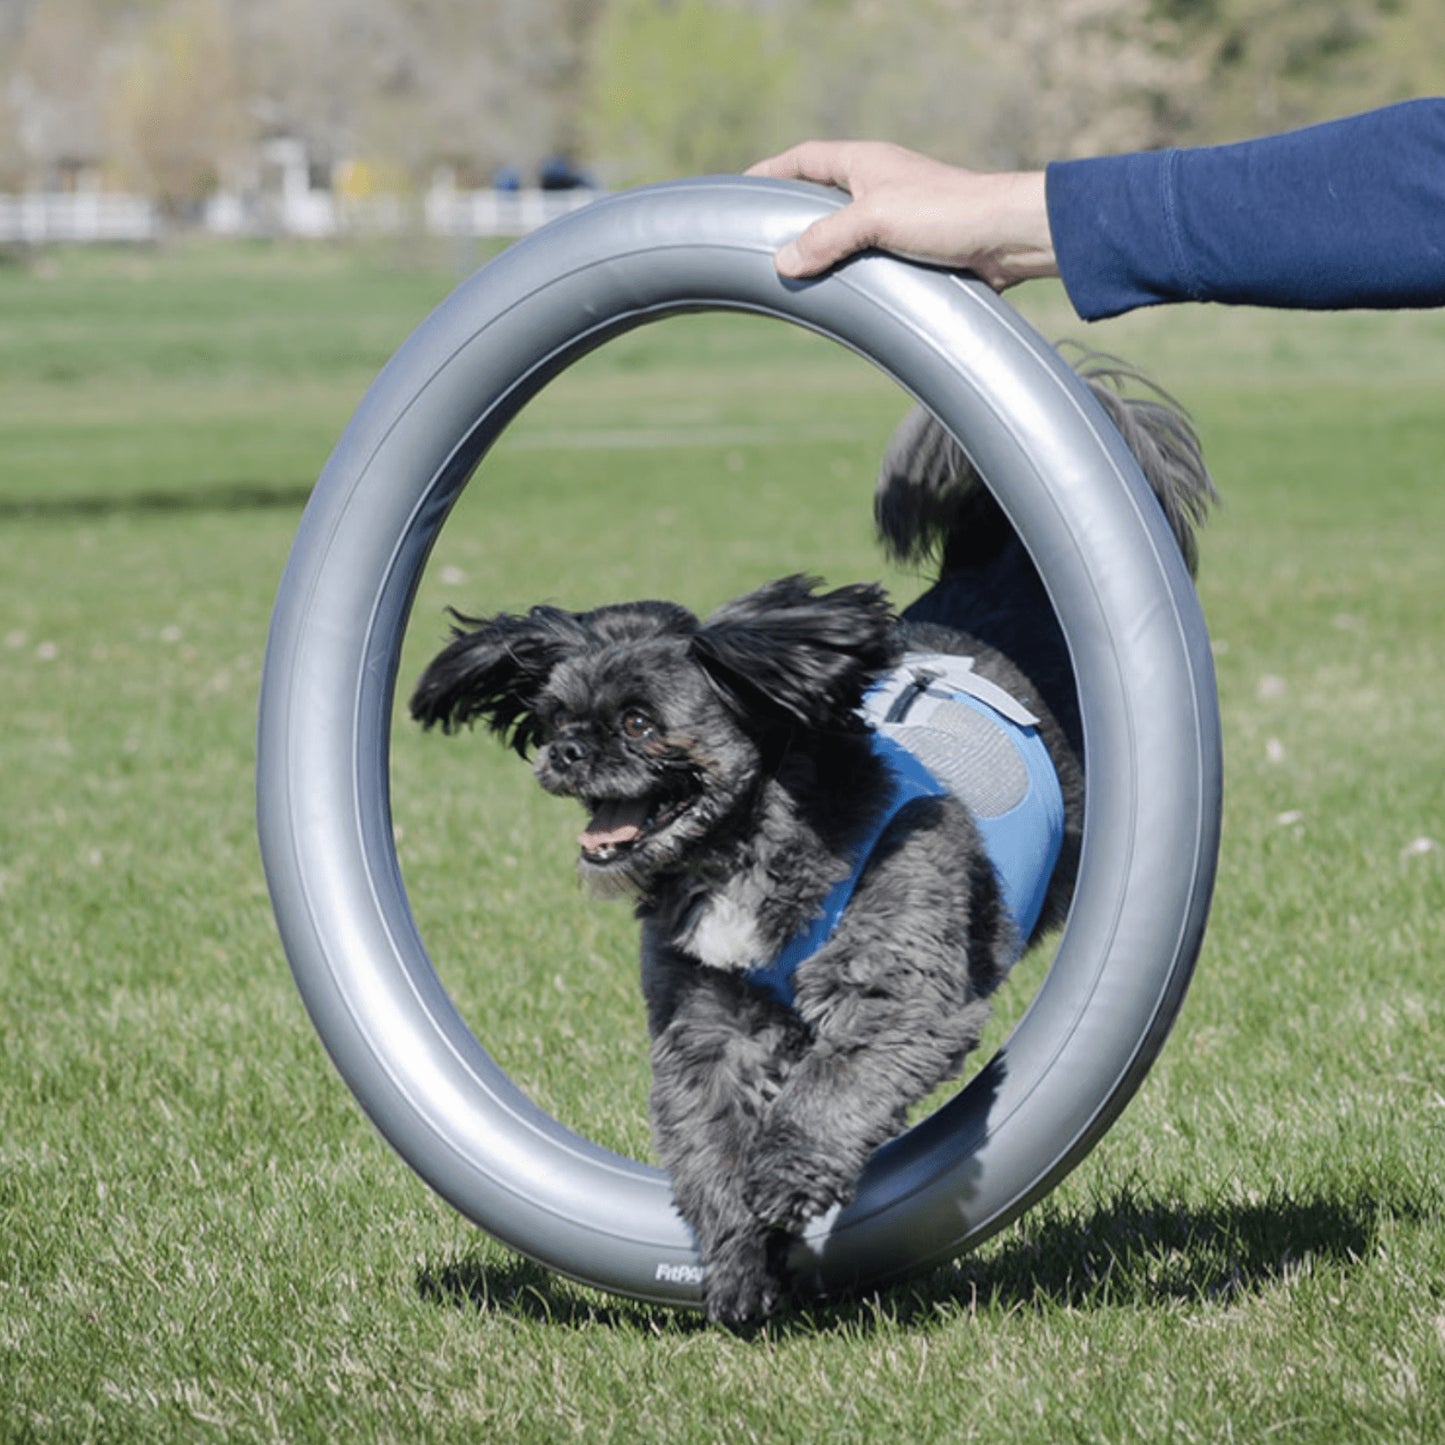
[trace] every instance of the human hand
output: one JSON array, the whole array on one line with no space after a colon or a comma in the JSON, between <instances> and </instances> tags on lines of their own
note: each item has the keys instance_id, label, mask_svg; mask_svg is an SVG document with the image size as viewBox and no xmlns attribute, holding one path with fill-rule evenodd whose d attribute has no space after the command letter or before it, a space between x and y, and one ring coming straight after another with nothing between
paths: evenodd
<instances>
[{"instance_id":1,"label":"human hand","mask_svg":"<svg viewBox=\"0 0 1445 1445\"><path fill-rule=\"evenodd\" d=\"M753 165L747 175L813 181L837 187L851 195L850 204L817 220L776 254L778 272L794 280L817 275L852 254L871 247L932 264L973 271L997 291L1030 277L1058 274L1048 223L1043 172L983 173L952 166L889 143L809 141Z\"/></svg>"}]
</instances>

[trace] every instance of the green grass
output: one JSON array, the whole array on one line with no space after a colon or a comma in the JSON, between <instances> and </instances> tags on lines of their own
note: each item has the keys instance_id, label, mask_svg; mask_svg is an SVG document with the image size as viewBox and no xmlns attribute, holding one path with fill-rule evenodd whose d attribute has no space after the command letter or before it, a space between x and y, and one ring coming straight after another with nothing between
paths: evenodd
<instances>
[{"instance_id":1,"label":"green grass","mask_svg":"<svg viewBox=\"0 0 1445 1445\"><path fill-rule=\"evenodd\" d=\"M66 253L0 275L0 1440L110 1439L1405 1440L1445 1439L1445 1009L1445 781L1440 734L1445 527L1445 316L1274 317L1192 308L1092 327L1087 339L1140 360L1192 407L1228 503L1205 536L1202 590L1217 650L1229 769L1225 840L1211 931L1176 1032L1138 1096L1099 1148L1051 1197L972 1256L873 1300L816 1308L745 1339L560 1281L494 1245L428 1193L374 1135L329 1065L294 992L272 927L252 832L254 698L269 608L306 489L375 369L454 280L449 256L215 245L164 253ZM842 580L880 575L866 516L872 466L903 399L860 361L777 326L702 316L614 342L547 390L503 441L449 523L427 573L406 647L409 676L443 633L445 604L478 609L666 594L700 607L797 567ZM601 1141L645 1157L645 1053L626 910L585 904L570 880L573 816L486 741L421 738L399 723L394 774L400 855L419 920L446 982L483 1041L546 1108ZM1084 334L1051 288L1020 298L1049 334ZM1027 961L1000 1009L1006 1028L1044 964Z\"/></svg>"}]
</instances>

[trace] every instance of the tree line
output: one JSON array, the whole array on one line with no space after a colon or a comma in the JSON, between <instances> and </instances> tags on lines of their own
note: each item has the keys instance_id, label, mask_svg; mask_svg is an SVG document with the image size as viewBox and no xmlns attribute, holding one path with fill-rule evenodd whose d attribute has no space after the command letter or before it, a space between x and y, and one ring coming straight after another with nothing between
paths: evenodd
<instances>
[{"instance_id":1,"label":"tree line","mask_svg":"<svg viewBox=\"0 0 1445 1445\"><path fill-rule=\"evenodd\" d=\"M321 167L349 162L356 187L412 189L445 164L465 183L482 184L504 166L529 177L547 156L564 156L610 185L735 168L804 134L885 136L976 166L1014 166L1102 150L1231 139L1436 90L1445 47L1445 8L1435 0L348 0L0 0L0 190L48 183L64 165L97 164L108 179L179 208L245 175L266 136L296 136Z\"/></svg>"}]
</instances>

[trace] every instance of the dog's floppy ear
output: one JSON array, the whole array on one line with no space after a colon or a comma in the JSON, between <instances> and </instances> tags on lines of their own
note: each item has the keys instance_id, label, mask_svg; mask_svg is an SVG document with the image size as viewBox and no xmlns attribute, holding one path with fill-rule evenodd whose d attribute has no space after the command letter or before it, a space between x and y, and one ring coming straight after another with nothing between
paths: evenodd
<instances>
[{"instance_id":1,"label":"dog's floppy ear","mask_svg":"<svg viewBox=\"0 0 1445 1445\"><path fill-rule=\"evenodd\" d=\"M503 614L487 619L469 618L453 611L455 623L452 640L426 668L410 700L410 714L426 728L439 724L448 734L480 717L524 756L540 738L541 726L534 712L539 694L559 661L586 644L587 632L577 615L539 605L524 616Z\"/></svg>"},{"instance_id":2,"label":"dog's floppy ear","mask_svg":"<svg viewBox=\"0 0 1445 1445\"><path fill-rule=\"evenodd\" d=\"M855 714L869 685L896 664L901 651L886 594L880 586L855 584L819 594L820 580L796 574L768 584L719 608L692 637L693 655L738 715L848 731L863 727Z\"/></svg>"}]
</instances>

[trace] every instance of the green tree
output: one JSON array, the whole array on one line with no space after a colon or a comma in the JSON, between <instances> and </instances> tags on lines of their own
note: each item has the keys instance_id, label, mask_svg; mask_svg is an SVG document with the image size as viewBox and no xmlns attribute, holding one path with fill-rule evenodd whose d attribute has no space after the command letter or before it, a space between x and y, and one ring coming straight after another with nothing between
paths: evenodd
<instances>
[{"instance_id":1,"label":"green tree","mask_svg":"<svg viewBox=\"0 0 1445 1445\"><path fill-rule=\"evenodd\" d=\"M122 164L130 180L174 213L200 201L215 188L221 166L245 144L251 134L234 64L235 45L227 14L219 0L176 0L153 18L120 75L114 103L114 129L120 143Z\"/></svg>"},{"instance_id":2,"label":"green tree","mask_svg":"<svg viewBox=\"0 0 1445 1445\"><path fill-rule=\"evenodd\" d=\"M803 71L810 130L829 135L877 135L974 165L1006 167L1039 163L1051 157L1171 141L1191 116L1207 74L1207 64L1182 42L1184 29L1175 19L1156 11L1155 0L1053 0L1047 5L1001 0L779 0Z\"/></svg>"},{"instance_id":3,"label":"green tree","mask_svg":"<svg viewBox=\"0 0 1445 1445\"><path fill-rule=\"evenodd\" d=\"M1382 5L1378 40L1373 48L1375 64L1373 98L1362 99L1365 106L1383 101L1445 93L1445 81L1442 77L1442 59L1445 55L1445 7L1436 0L1396 0ZM1351 102L1360 101L1361 97L1351 93Z\"/></svg>"},{"instance_id":4,"label":"green tree","mask_svg":"<svg viewBox=\"0 0 1445 1445\"><path fill-rule=\"evenodd\" d=\"M61 168L70 163L88 164L104 159L104 97L108 82L106 46L97 44L92 30L93 11L89 0L48 0L48 4L26 3L8 17L6 24L7 43L0 55L0 84L8 116L9 152L2 165L12 184L48 186L56 183Z\"/></svg>"},{"instance_id":5,"label":"green tree","mask_svg":"<svg viewBox=\"0 0 1445 1445\"><path fill-rule=\"evenodd\" d=\"M1182 24L1193 27L1196 42L1212 54L1209 100L1199 128L1207 138L1231 138L1288 128L1399 98L1411 88L1399 68L1383 64L1380 43L1388 17L1396 14L1412 29L1416 20L1424 21L1429 4L1410 17L1400 0L1160 0L1180 11ZM1438 70L1439 45L1432 52Z\"/></svg>"},{"instance_id":6,"label":"green tree","mask_svg":"<svg viewBox=\"0 0 1445 1445\"><path fill-rule=\"evenodd\" d=\"M792 138L804 115L796 102L796 68L775 18L743 4L710 3L698 0L613 0L598 27L591 72L588 134L592 154L614 181L627 182L733 170Z\"/></svg>"}]
</instances>

